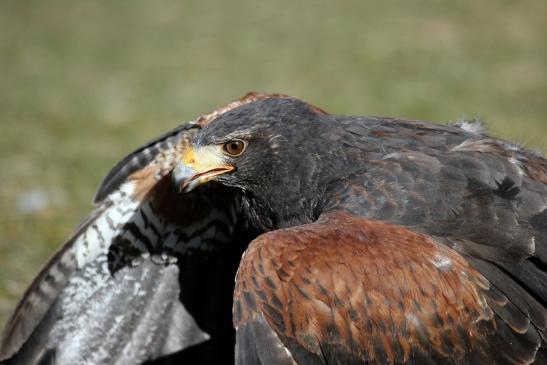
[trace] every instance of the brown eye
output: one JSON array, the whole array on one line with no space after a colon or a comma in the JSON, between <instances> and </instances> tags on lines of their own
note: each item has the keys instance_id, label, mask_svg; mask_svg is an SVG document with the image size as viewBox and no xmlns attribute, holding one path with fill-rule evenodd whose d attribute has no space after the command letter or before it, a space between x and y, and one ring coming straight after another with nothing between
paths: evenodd
<instances>
[{"instance_id":1,"label":"brown eye","mask_svg":"<svg viewBox=\"0 0 547 365\"><path fill-rule=\"evenodd\" d=\"M233 140L226 142L223 146L224 151L229 155L233 157L237 157L243 153L246 147L246 143L244 141L240 140Z\"/></svg>"}]
</instances>

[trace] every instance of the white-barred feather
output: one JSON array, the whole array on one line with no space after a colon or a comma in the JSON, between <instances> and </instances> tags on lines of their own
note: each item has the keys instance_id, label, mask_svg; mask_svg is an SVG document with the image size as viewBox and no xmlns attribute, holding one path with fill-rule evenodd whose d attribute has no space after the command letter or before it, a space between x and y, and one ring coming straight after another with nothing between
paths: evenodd
<instances>
[{"instance_id":1,"label":"white-barred feather","mask_svg":"<svg viewBox=\"0 0 547 365\"><path fill-rule=\"evenodd\" d=\"M118 190L109 195L103 204L110 206L100 215L96 218L95 222L86 229L75 241L74 247L77 263L77 268L80 269L100 255L107 253L114 238L119 234L124 224L133 219L134 214L141 204L131 196L135 189L135 184L131 182L127 182L121 186Z\"/></svg>"}]
</instances>

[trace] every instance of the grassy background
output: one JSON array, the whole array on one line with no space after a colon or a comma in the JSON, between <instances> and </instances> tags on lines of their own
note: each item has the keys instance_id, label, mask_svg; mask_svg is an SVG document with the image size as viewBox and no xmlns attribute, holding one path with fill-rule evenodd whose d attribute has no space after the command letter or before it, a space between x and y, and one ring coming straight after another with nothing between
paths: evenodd
<instances>
[{"instance_id":1,"label":"grassy background","mask_svg":"<svg viewBox=\"0 0 547 365\"><path fill-rule=\"evenodd\" d=\"M118 159L144 141L180 123L215 108L251 90L290 93L334 113L399 116L440 121L456 120L464 116L485 118L492 133L543 150L547 145L547 1L410 1L404 2L289 0L264 2L235 0L141 1L3 0L0 5L0 325L39 268L92 207L90 200L101 178Z\"/></svg>"}]
</instances>

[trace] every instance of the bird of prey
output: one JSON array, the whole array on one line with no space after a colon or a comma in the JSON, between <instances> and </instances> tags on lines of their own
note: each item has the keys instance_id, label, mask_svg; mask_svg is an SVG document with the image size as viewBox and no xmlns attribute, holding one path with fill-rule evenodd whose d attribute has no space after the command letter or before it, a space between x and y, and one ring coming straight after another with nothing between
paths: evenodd
<instances>
[{"instance_id":1,"label":"bird of prey","mask_svg":"<svg viewBox=\"0 0 547 365\"><path fill-rule=\"evenodd\" d=\"M6 327L1 345L0 359L9 364L142 363L335 364L547 364L547 161L541 155L487 135L472 122L444 125L403 119L330 115L318 108L289 96L252 93L216 111L180 127L132 152L107 175L96 196L97 208L40 273L22 299Z\"/></svg>"}]
</instances>

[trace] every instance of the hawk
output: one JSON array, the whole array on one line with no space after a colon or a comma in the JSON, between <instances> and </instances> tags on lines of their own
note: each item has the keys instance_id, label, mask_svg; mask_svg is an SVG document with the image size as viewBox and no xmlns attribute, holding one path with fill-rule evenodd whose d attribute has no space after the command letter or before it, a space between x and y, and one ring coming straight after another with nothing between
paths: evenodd
<instances>
[{"instance_id":1,"label":"hawk","mask_svg":"<svg viewBox=\"0 0 547 365\"><path fill-rule=\"evenodd\" d=\"M39 274L18 305L5 330L0 355L8 363L151 363L322 364L547 364L547 159L503 140L491 138L473 124L441 125L402 119L330 115L318 108L289 96L252 93L220 109L181 126L134 151L106 176L95 198L96 209Z\"/></svg>"}]
</instances>

